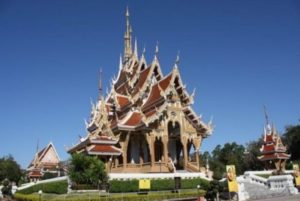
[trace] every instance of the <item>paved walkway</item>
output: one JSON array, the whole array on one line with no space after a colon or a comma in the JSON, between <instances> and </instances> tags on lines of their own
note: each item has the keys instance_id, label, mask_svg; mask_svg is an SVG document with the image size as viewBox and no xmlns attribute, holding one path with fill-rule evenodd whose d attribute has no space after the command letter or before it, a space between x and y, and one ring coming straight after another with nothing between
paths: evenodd
<instances>
[{"instance_id":1,"label":"paved walkway","mask_svg":"<svg viewBox=\"0 0 300 201\"><path fill-rule=\"evenodd\" d=\"M258 201L300 201L300 194L296 195L290 196L278 197L274 197L265 199L255 200Z\"/></svg>"}]
</instances>

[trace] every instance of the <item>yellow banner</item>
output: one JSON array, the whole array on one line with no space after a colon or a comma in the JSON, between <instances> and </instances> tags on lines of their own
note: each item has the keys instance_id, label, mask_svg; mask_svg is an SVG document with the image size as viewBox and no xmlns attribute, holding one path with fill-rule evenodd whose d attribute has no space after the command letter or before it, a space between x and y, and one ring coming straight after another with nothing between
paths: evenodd
<instances>
[{"instance_id":1,"label":"yellow banner","mask_svg":"<svg viewBox=\"0 0 300 201\"><path fill-rule=\"evenodd\" d=\"M296 186L300 186L300 178L299 165L297 164L293 164L293 172L294 170L293 174L295 179Z\"/></svg>"},{"instance_id":2,"label":"yellow banner","mask_svg":"<svg viewBox=\"0 0 300 201\"><path fill-rule=\"evenodd\" d=\"M227 175L228 185L229 192L238 192L238 184L236 180L236 175L235 166L233 165L227 165L226 168Z\"/></svg>"},{"instance_id":3,"label":"yellow banner","mask_svg":"<svg viewBox=\"0 0 300 201\"><path fill-rule=\"evenodd\" d=\"M148 179L143 179L139 180L139 189L142 190L150 190L150 186L151 188L150 184L150 180Z\"/></svg>"}]
</instances>

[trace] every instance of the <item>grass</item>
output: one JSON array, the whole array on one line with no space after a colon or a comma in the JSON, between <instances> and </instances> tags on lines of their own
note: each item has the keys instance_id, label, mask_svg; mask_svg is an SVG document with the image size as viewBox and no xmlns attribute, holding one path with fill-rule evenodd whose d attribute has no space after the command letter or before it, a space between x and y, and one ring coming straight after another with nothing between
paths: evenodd
<instances>
[{"instance_id":1,"label":"grass","mask_svg":"<svg viewBox=\"0 0 300 201\"><path fill-rule=\"evenodd\" d=\"M140 195L136 193L125 193L103 194L99 194L99 192L87 193L75 193L58 195L56 194L43 194L41 197L41 201L79 201L83 200L94 201L122 201L120 200L127 201L146 201L150 200L157 201L174 198L197 197L198 195L203 196L205 193L204 189L199 191L196 189L185 189L180 191L177 193L173 193L170 191L154 191L147 193L149 194L144 194ZM39 201L39 195L36 193L25 195L17 193L15 196L16 200L29 201Z\"/></svg>"}]
</instances>

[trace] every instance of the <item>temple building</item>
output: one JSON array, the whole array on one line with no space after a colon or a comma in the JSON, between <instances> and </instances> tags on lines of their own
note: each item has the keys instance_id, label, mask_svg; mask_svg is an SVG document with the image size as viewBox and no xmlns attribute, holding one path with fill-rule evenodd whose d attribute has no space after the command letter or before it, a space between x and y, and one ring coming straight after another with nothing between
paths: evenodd
<instances>
[{"instance_id":1,"label":"temple building","mask_svg":"<svg viewBox=\"0 0 300 201\"><path fill-rule=\"evenodd\" d=\"M268 117L266 114L266 124L264 128L263 144L260 150L261 154L262 155L257 158L261 161L263 161L267 170L275 170L273 174L280 174L284 172L285 170L286 160L290 159L290 155L286 153L287 149L286 148L283 144L280 136L273 125L272 128L268 121Z\"/></svg>"},{"instance_id":2,"label":"temple building","mask_svg":"<svg viewBox=\"0 0 300 201\"><path fill-rule=\"evenodd\" d=\"M48 173L53 174L60 177L59 168L60 159L53 144L50 142L46 147L39 151L38 148L34 158L29 165L27 169L27 176L30 182L33 182L41 180L45 173Z\"/></svg>"},{"instance_id":3,"label":"temple building","mask_svg":"<svg viewBox=\"0 0 300 201\"><path fill-rule=\"evenodd\" d=\"M112 80L111 88L105 97L102 94L102 88L101 77L99 83L99 99L92 107L91 115L89 120L86 124L87 132L86 137L81 138L79 142L68 150L69 154L78 153L82 153L94 156L98 156L106 165L107 171L115 173L126 173L133 172L140 173L163 172L174 172L177 170L192 172L205 172L204 164L200 164L199 159L200 148L203 139L211 135L213 128L211 121L207 124L203 122L202 118L196 114L193 108L194 98L194 92L190 94L187 90L181 78L179 70L179 57L178 55L172 70L168 74L163 75L159 61L158 54L158 45L156 49L152 62L148 65L145 58L145 49L140 57L138 56L137 41L132 47L132 30L129 19L129 12L127 8L126 13L126 29L124 39L124 56L120 58L119 69L118 76ZM196 157L192 157L192 152L195 152Z\"/></svg>"}]
</instances>

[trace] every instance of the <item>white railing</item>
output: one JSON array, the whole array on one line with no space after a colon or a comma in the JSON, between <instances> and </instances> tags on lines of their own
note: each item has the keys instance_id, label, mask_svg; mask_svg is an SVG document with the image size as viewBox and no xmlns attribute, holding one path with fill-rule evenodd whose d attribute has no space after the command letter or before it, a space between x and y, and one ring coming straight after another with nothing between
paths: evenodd
<instances>
[{"instance_id":1,"label":"white railing","mask_svg":"<svg viewBox=\"0 0 300 201\"><path fill-rule=\"evenodd\" d=\"M22 184L22 186L18 187L18 190L20 190L28 188L37 184L48 183L52 182L59 181L67 180L69 178L66 176L62 176L64 177L58 177L45 180L37 181L38 182L33 182Z\"/></svg>"},{"instance_id":2,"label":"white railing","mask_svg":"<svg viewBox=\"0 0 300 201\"><path fill-rule=\"evenodd\" d=\"M188 173L182 172L178 172L176 173L110 173L109 175L109 179L112 180L123 180L142 179L168 179L176 177L181 177L182 179L189 178L202 178L208 180L204 173L194 173L186 172Z\"/></svg>"}]
</instances>

